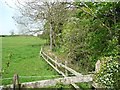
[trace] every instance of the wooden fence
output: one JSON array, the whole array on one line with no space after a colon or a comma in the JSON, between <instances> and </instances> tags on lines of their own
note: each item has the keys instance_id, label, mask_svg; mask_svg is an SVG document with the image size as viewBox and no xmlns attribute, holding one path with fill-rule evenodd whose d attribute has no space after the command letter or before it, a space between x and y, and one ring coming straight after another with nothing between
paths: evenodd
<instances>
[{"instance_id":1,"label":"wooden fence","mask_svg":"<svg viewBox=\"0 0 120 90\"><path fill-rule=\"evenodd\" d=\"M57 84L61 84L61 83L66 85L69 84L77 83L84 82L88 82L92 81L92 79L90 75L83 75L81 76L76 76L68 77L53 79L45 80L30 82L22 83L20 84L20 88L43 88L47 87L54 86ZM13 85L6 85L8 86L4 87L5 88L13 88Z\"/></svg>"},{"instance_id":2,"label":"wooden fence","mask_svg":"<svg viewBox=\"0 0 120 90\"><path fill-rule=\"evenodd\" d=\"M70 72L76 76L81 76L83 74L79 73L71 68L61 63L58 63L57 60L54 60L49 56L45 53L43 52L42 47L40 53L40 54L48 64L50 64L50 66L52 66L58 73L62 74L60 70L56 70L58 68L56 66L61 67ZM54 66L53 66L52 62L51 64L50 62L51 61L56 65ZM45 59L45 57L46 57L46 58ZM63 74L63 76L64 76L64 75ZM50 61L49 61L49 60L50 60Z\"/></svg>"},{"instance_id":3,"label":"wooden fence","mask_svg":"<svg viewBox=\"0 0 120 90\"><path fill-rule=\"evenodd\" d=\"M45 80L30 82L22 83L18 85L16 85L12 84L14 85L0 86L0 89L5 88L14 88L18 86L20 87L18 88L41 88L45 87L54 86L57 84L61 83L66 85L67 84L71 84L74 88L78 89L79 88L75 83L85 82L89 82L93 81L93 77L92 79L93 75L91 74L87 75L83 75L80 73L65 65L61 63L58 63L57 60L54 60L49 56L45 53L43 52L42 47L40 51L40 56L42 56L47 63L55 70L60 74L65 77L62 78L58 78L54 79ZM66 73L67 71L73 74L75 76L70 77L69 78L67 73ZM58 67L60 67L64 68L65 72L61 71Z\"/></svg>"},{"instance_id":4,"label":"wooden fence","mask_svg":"<svg viewBox=\"0 0 120 90\"><path fill-rule=\"evenodd\" d=\"M61 63L58 63L57 60L52 59L52 58L45 53L41 47L40 54L48 64L52 67L53 67L53 70L54 68L57 72L65 77L67 77L68 74L66 73L68 71L74 75L82 78L85 76L83 75L80 73L79 73L71 68ZM92 81L92 76L94 75L90 74L87 76L89 76L88 81L86 78L86 81L81 81L83 82ZM69 83L75 88L80 88L74 83ZM65 73L58 69L58 67L60 67L64 68L66 72L65 71ZM52 64L53 62L54 64L55 65ZM81 82L80 80L79 82ZM51 64L51 62L52 62L52 63Z\"/></svg>"}]
</instances>

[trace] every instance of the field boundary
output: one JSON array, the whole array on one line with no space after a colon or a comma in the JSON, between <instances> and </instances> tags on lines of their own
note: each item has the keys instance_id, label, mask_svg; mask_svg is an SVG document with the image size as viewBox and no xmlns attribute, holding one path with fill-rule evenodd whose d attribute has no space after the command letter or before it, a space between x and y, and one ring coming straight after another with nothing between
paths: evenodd
<instances>
[{"instance_id":1,"label":"field boundary","mask_svg":"<svg viewBox=\"0 0 120 90\"><path fill-rule=\"evenodd\" d=\"M65 69L65 71L68 71L75 75L75 76L77 76L77 77L82 77L83 78L84 75L81 74L81 73L78 73L78 72L72 69L73 69L61 63L58 63L57 60L52 59L51 57L46 54L45 52L43 52L43 49L41 47L40 54L44 59L50 66L53 67L53 69L55 69L59 74L62 74L64 77L67 77L69 75L65 73L58 69L58 67L61 67ZM70 84L75 88L77 89L80 88L75 83ZM90 81L92 81L93 79L92 77L93 75L92 74L87 75L89 76L89 79L92 79ZM54 65L52 63L54 63ZM85 81L83 81L84 83ZM49 60L51 60L49 61ZM50 62L50 61L52 61ZM51 62L53 62L51 63Z\"/></svg>"},{"instance_id":2,"label":"field boundary","mask_svg":"<svg viewBox=\"0 0 120 90\"><path fill-rule=\"evenodd\" d=\"M51 60L60 67L59 63L55 61L47 55L42 51L42 47L40 53L40 54L48 64L52 67L54 68L52 69L54 69L60 74L65 77L67 76L63 73L63 72L58 69L56 65L55 66L47 60L49 59ZM75 88L79 88L76 84L72 83L71 85ZM44 55L47 56L47 59L44 57ZM43 53L43 54L42 55L42 53Z\"/></svg>"},{"instance_id":3,"label":"field boundary","mask_svg":"<svg viewBox=\"0 0 120 90\"><path fill-rule=\"evenodd\" d=\"M60 77L62 75L51 75L49 76L19 76L19 78L37 78L50 77ZM8 77L10 78L4 78L0 79L1 80L6 80L13 79L13 77ZM71 75L72 75L72 74L71 73Z\"/></svg>"},{"instance_id":4,"label":"field boundary","mask_svg":"<svg viewBox=\"0 0 120 90\"><path fill-rule=\"evenodd\" d=\"M82 75L82 74L77 72L71 68L61 63L58 63L57 60L52 59L52 58L42 51L42 47L40 51L40 56L44 57L43 58L43 60L45 60L52 68L53 66L53 69L57 71L60 75L57 76L61 76L62 74L63 78L59 78L51 79L36 81L31 82L27 82L19 84L17 85L20 85L20 88L43 88L47 87L54 86L57 84L65 84L63 85L71 84L75 89L79 89L79 87L74 83L89 82L93 81L93 75L91 74L86 75ZM70 75L63 72L64 71L59 70L59 66L60 67L64 68L65 72L66 70L73 74L75 76L67 76ZM1 86L0 87L0 88L4 89L5 88L9 88L7 89L12 88L14 87L14 84L11 85ZM21 78L23 77L21 76L20 76Z\"/></svg>"},{"instance_id":5,"label":"field boundary","mask_svg":"<svg viewBox=\"0 0 120 90\"><path fill-rule=\"evenodd\" d=\"M57 62L58 61L53 59L44 52L43 51L41 47L40 54L44 59L48 61L48 59L54 63L56 64L56 66L61 67L65 69L70 72L76 76L81 76L82 74L78 72L67 66L61 63ZM56 68L55 66L53 67ZM46 57L46 58L45 59L45 57Z\"/></svg>"},{"instance_id":6,"label":"field boundary","mask_svg":"<svg viewBox=\"0 0 120 90\"><path fill-rule=\"evenodd\" d=\"M61 84L61 83L65 85L72 84L74 85L74 83L87 82L93 81L92 80L92 79L90 75L82 75L81 77L79 76L65 77L63 78L51 79L38 81L30 82L21 83L20 86L22 88L43 88L47 87L54 86L57 84ZM3 87L5 86L0 86L2 88L13 88L13 85L6 85L8 86Z\"/></svg>"}]
</instances>

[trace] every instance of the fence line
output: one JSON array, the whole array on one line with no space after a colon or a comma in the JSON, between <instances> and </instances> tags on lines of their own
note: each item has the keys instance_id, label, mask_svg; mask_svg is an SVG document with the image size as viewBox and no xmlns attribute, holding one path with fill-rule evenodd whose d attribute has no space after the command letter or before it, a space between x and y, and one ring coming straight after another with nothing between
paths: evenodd
<instances>
[{"instance_id":1,"label":"fence line","mask_svg":"<svg viewBox=\"0 0 120 90\"><path fill-rule=\"evenodd\" d=\"M42 47L40 53L41 55L47 63L55 69L58 73L63 75L65 77L67 76L61 71L57 69L56 64L55 66L51 63L48 61L48 56L47 59L42 55ZM76 88L79 88L76 84L72 83L71 84L72 86Z\"/></svg>"},{"instance_id":2,"label":"fence line","mask_svg":"<svg viewBox=\"0 0 120 90\"><path fill-rule=\"evenodd\" d=\"M60 67L60 66L64 68L73 74L77 76L81 76L82 74L77 72L71 68L68 67L61 63L58 63L58 62L54 60L45 53L41 50L43 49L41 49L40 53L42 56L44 55L48 58L53 62ZM43 54L43 55L42 55L42 54Z\"/></svg>"},{"instance_id":3,"label":"fence line","mask_svg":"<svg viewBox=\"0 0 120 90\"><path fill-rule=\"evenodd\" d=\"M41 54L41 55L48 64L52 67L60 74L62 74L62 76L65 76L63 72L58 70L55 66L51 63Z\"/></svg>"},{"instance_id":4,"label":"fence line","mask_svg":"<svg viewBox=\"0 0 120 90\"><path fill-rule=\"evenodd\" d=\"M63 75L52 75L50 76L18 76L21 78L38 78L51 77L59 77ZM9 80L14 78L12 77L8 77L10 78L1 78L0 80ZM75 76L73 74L69 74L69 76Z\"/></svg>"},{"instance_id":5,"label":"fence line","mask_svg":"<svg viewBox=\"0 0 120 90\"><path fill-rule=\"evenodd\" d=\"M61 85L61 83L65 85L69 84L76 85L73 83L87 82L93 81L92 80L92 79L90 75L84 75L80 76L76 76L68 77L53 79L43 80L39 81L29 82L21 83L20 86L22 88L40 88L52 86L56 86L55 85L60 83ZM7 85L6 87L2 87L5 88L13 88L13 85Z\"/></svg>"},{"instance_id":6,"label":"fence line","mask_svg":"<svg viewBox=\"0 0 120 90\"><path fill-rule=\"evenodd\" d=\"M64 78L60 78L54 79L43 80L31 82L29 82L18 84L20 88L39 88L51 86L55 86L58 82L58 84L61 83L66 85L67 84L71 84L75 89L79 89L79 87L74 83L87 82L93 81L92 74L86 75L82 75L82 74L77 72L69 67L66 66L61 63L58 63L57 60L54 60L42 51L42 47L40 53L40 54L48 64L54 68L57 72L61 74L61 75L57 75L60 76L64 76ZM63 72L58 69L58 67L61 67L68 71L72 73L72 75L76 75L75 76L69 77L67 77L67 75L63 73ZM2 88L13 88L15 85L17 88L17 85L15 84L11 85L8 85ZM14 77L15 82L16 81L16 77ZM27 77L29 76L26 76L23 78ZM33 77L35 77L34 75ZM52 64L53 63L55 64ZM22 76L21 77L22 79Z\"/></svg>"},{"instance_id":7,"label":"fence line","mask_svg":"<svg viewBox=\"0 0 120 90\"><path fill-rule=\"evenodd\" d=\"M51 77L59 77L63 75L57 75L55 76L18 76L21 78L38 78ZM9 80L14 78L12 77L8 78L4 78L0 79L1 80Z\"/></svg>"},{"instance_id":8,"label":"fence line","mask_svg":"<svg viewBox=\"0 0 120 90\"><path fill-rule=\"evenodd\" d=\"M70 68L65 65L61 64L63 63L58 63L57 60L54 60L49 56L45 53L43 51L41 47L40 54L49 65L54 68L57 72L61 74L65 77L67 76L62 72L63 71L58 70L56 66L64 68L66 70L67 70L73 74L77 76L84 76L82 74L77 72L74 70ZM75 83L71 83L72 86L77 89L79 88ZM55 67L53 64L48 61L48 59L52 61L54 64L55 62ZM46 59L45 57L46 55ZM91 75L90 74L90 76L91 76Z\"/></svg>"}]
</instances>

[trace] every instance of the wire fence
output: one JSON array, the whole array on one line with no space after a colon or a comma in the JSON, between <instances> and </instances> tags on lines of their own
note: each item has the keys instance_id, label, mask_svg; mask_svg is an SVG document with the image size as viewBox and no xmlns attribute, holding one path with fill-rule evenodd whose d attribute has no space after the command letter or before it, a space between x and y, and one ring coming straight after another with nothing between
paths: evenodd
<instances>
[{"instance_id":1,"label":"wire fence","mask_svg":"<svg viewBox=\"0 0 120 90\"><path fill-rule=\"evenodd\" d=\"M19 78L27 78L25 79L30 78L52 78L57 77L55 78L60 77L64 77L61 75L51 75L47 76L19 76ZM1 78L0 80L12 80L13 78L14 77L11 77L7 78ZM74 74L70 74L67 76L74 76Z\"/></svg>"}]
</instances>

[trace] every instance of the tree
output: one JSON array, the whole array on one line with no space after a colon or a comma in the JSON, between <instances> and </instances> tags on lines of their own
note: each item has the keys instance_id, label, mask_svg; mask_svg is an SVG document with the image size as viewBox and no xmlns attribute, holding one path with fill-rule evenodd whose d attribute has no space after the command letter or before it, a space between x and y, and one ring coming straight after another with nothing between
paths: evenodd
<instances>
[{"instance_id":1,"label":"tree","mask_svg":"<svg viewBox=\"0 0 120 90\"><path fill-rule=\"evenodd\" d=\"M79 70L88 71L93 71L95 66L96 61L100 58L106 56L112 56L114 57L119 56L119 49L120 51L119 44L119 31L118 27L120 26L119 23L119 9L118 11L119 6L119 2L107 2L101 3L97 2L91 3L93 2L88 2L84 3L80 2L75 2L75 4L73 4L75 8L74 11L75 11L71 17L70 18L70 19L74 18L75 19L71 20L64 25L63 34L64 40L63 45L66 50L67 53L71 61L76 65L76 63L80 65L79 66L83 67ZM84 66L86 69L86 70L83 68ZM113 19L114 17L114 21Z\"/></svg>"},{"instance_id":2,"label":"tree","mask_svg":"<svg viewBox=\"0 0 120 90\"><path fill-rule=\"evenodd\" d=\"M28 18L29 20L26 21L29 22L27 21L32 20L32 24L33 22L35 23L41 21L44 23L47 23L49 27L46 29L49 29L50 44L50 48L52 51L54 45L55 46L56 44L56 39L58 34L61 33L62 28L61 30L60 28L63 24L65 21L67 16L66 11L67 13L66 3L62 2L57 2L59 1L53 2L40 2L40 0L34 0L36 1L27 2L23 5L22 3L22 6L20 2L19 4L20 4L18 8L19 8L20 11L22 16L26 19ZM22 20L22 24L23 24L26 26L28 26L28 22L26 25L25 22L23 23L23 20ZM21 22L19 19L20 23L21 23Z\"/></svg>"},{"instance_id":3,"label":"tree","mask_svg":"<svg viewBox=\"0 0 120 90\"><path fill-rule=\"evenodd\" d=\"M11 35L13 36L15 34L13 29L12 31L11 29L10 34Z\"/></svg>"}]
</instances>

